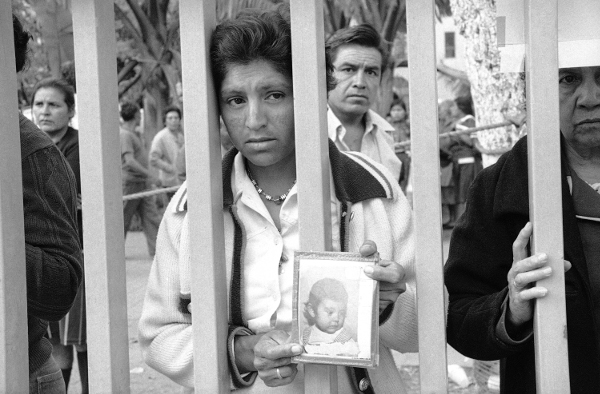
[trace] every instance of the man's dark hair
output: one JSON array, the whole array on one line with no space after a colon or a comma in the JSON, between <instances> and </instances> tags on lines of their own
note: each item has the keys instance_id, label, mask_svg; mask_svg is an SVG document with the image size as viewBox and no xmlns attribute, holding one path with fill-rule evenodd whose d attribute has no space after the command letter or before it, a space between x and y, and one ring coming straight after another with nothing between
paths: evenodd
<instances>
[{"instance_id":1,"label":"man's dark hair","mask_svg":"<svg viewBox=\"0 0 600 394\"><path fill-rule=\"evenodd\" d=\"M182 112L180 108L176 106L170 106L166 108L163 113L163 123L166 121L166 117L168 113L173 112L177 112L179 116L180 120L182 117Z\"/></svg>"},{"instance_id":2,"label":"man's dark hair","mask_svg":"<svg viewBox=\"0 0 600 394\"><path fill-rule=\"evenodd\" d=\"M382 60L381 65L382 71L385 67L388 60L388 52L383 46L380 34L370 25L365 23L359 25L341 29L335 32L327 41L325 47L326 52L329 56L332 62L335 62L337 54L340 48L346 45L357 45L376 49L380 52Z\"/></svg>"},{"instance_id":3,"label":"man's dark hair","mask_svg":"<svg viewBox=\"0 0 600 394\"><path fill-rule=\"evenodd\" d=\"M212 70L215 83L215 87L218 93L227 73L232 65L247 65L254 61L262 60L268 62L281 74L292 78L292 62L291 31L289 17L289 8L283 4L273 11L265 11L254 9L250 9L240 13L234 20L227 20L218 25L212 36L210 51ZM327 62L327 87L329 91L334 86L333 69L330 62Z\"/></svg>"},{"instance_id":4,"label":"man's dark hair","mask_svg":"<svg viewBox=\"0 0 600 394\"><path fill-rule=\"evenodd\" d=\"M460 96L455 99L455 102L458 108L466 115L474 115L472 98L469 96Z\"/></svg>"},{"instance_id":5,"label":"man's dark hair","mask_svg":"<svg viewBox=\"0 0 600 394\"><path fill-rule=\"evenodd\" d=\"M126 101L121 104L120 111L120 115L122 119L126 122L130 121L135 118L136 114L138 113L140 109L138 105L134 103L129 101Z\"/></svg>"},{"instance_id":6,"label":"man's dark hair","mask_svg":"<svg viewBox=\"0 0 600 394\"><path fill-rule=\"evenodd\" d=\"M59 91L63 94L65 104L66 104L69 110L73 110L75 106L74 91L73 87L66 81L62 79L54 78L47 78L39 81L35 86L32 93L30 101L30 105L33 106L35 97L37 91L43 88L53 88Z\"/></svg>"},{"instance_id":7,"label":"man's dark hair","mask_svg":"<svg viewBox=\"0 0 600 394\"><path fill-rule=\"evenodd\" d=\"M31 38L30 33L24 29L22 24L18 18L14 14L12 15L14 40L15 56L16 72L19 72L23 70L28 59L28 54L29 50L28 46L28 42Z\"/></svg>"}]
</instances>

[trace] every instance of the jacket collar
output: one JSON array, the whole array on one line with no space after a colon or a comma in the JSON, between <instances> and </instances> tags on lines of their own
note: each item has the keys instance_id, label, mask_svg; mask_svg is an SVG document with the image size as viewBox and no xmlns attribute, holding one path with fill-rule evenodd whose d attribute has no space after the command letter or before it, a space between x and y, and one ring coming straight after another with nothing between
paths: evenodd
<instances>
[{"instance_id":1,"label":"jacket collar","mask_svg":"<svg viewBox=\"0 0 600 394\"><path fill-rule=\"evenodd\" d=\"M397 199L398 188L393 187L393 180L385 171L384 167L375 163L362 154L355 152L340 152L333 141L329 140L329 156L336 197L340 202L355 203L374 198ZM231 185L231 177L235 157L239 151L235 148L231 148L222 159L223 197L223 207L228 208L235 202ZM187 211L187 186L185 182L174 197L177 202L175 206L175 212L181 212Z\"/></svg>"},{"instance_id":2,"label":"jacket collar","mask_svg":"<svg viewBox=\"0 0 600 394\"><path fill-rule=\"evenodd\" d=\"M333 141L329 140L329 157L335 190L336 198L342 202L355 203L373 198L394 198L394 189L391 183L390 177L385 175L380 166L375 165L363 155L352 152L340 152ZM231 176L235 157L238 153L237 149L233 148L224 156L222 163L223 193L223 201L225 209L234 203L233 192L231 188Z\"/></svg>"}]
</instances>

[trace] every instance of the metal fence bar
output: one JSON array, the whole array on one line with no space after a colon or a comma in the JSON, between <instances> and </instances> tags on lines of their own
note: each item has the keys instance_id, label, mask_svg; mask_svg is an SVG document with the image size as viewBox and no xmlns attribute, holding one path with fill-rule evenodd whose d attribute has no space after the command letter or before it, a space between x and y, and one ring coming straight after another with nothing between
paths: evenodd
<instances>
[{"instance_id":1,"label":"metal fence bar","mask_svg":"<svg viewBox=\"0 0 600 394\"><path fill-rule=\"evenodd\" d=\"M419 357L421 393L447 393L447 381L444 291L443 278L443 261L439 164L439 153L435 45L435 6L433 0L407 0L409 87L411 114L411 129L419 131L412 134L412 167L414 183L413 187L416 243L416 261L419 339Z\"/></svg>"},{"instance_id":2,"label":"metal fence bar","mask_svg":"<svg viewBox=\"0 0 600 394\"><path fill-rule=\"evenodd\" d=\"M552 277L543 281L543 285L548 288L548 295L536 303L534 323L537 392L542 394L547 393L569 393L568 343L566 335L566 305L564 293L562 199L561 176L558 83L558 51L557 47L558 15L558 0L527 0L525 10L527 49L526 64L527 68L528 146L528 152L530 215L534 228L533 232L532 253L543 252L548 254L553 273Z\"/></svg>"},{"instance_id":3,"label":"metal fence bar","mask_svg":"<svg viewBox=\"0 0 600 394\"><path fill-rule=\"evenodd\" d=\"M88 341L90 392L115 393L129 393L129 356L125 257L124 244L118 112L117 72L115 62L116 46L113 2L104 0L77 0L72 3L72 9L78 94L80 158L82 190Z\"/></svg>"},{"instance_id":4,"label":"metal fence bar","mask_svg":"<svg viewBox=\"0 0 600 394\"><path fill-rule=\"evenodd\" d=\"M325 66L323 0L290 0L294 81L295 117L297 177L298 181L299 227L301 250L311 250L322 251L331 250L331 224L330 179L326 109L327 105ZM305 364L305 393L315 394L320 393L337 393L337 367L309 364Z\"/></svg>"},{"instance_id":5,"label":"metal fence bar","mask_svg":"<svg viewBox=\"0 0 600 394\"><path fill-rule=\"evenodd\" d=\"M228 308L225 264L221 158L217 102L210 70L209 53L210 38L216 24L216 1L180 0L180 11L184 98L184 112L186 116L186 161L188 193L188 215L191 235L196 241L191 243L191 255L196 257L197 264L192 264L192 300L203 300L199 302L192 302L195 386L196 393L229 393L229 380L226 345L228 330L226 312Z\"/></svg>"},{"instance_id":6,"label":"metal fence bar","mask_svg":"<svg viewBox=\"0 0 600 394\"><path fill-rule=\"evenodd\" d=\"M27 319L26 274L24 232L20 138L18 110L16 96L17 88L12 27L11 1L0 1L0 69L5 70L0 80L0 113L3 120L4 130L0 147L0 393L28 392L28 356L27 347L28 339L26 329Z\"/></svg>"}]
</instances>

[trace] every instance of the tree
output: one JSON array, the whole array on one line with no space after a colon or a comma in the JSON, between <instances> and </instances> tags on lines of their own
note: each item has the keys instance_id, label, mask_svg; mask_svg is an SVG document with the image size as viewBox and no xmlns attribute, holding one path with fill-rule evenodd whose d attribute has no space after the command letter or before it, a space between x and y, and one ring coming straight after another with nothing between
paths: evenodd
<instances>
[{"instance_id":1,"label":"tree","mask_svg":"<svg viewBox=\"0 0 600 394\"><path fill-rule=\"evenodd\" d=\"M450 0L452 11L456 26L460 29L460 33L466 38L466 71L471 83L472 96L474 101L477 123L482 125L503 122L505 114L511 116L519 112L523 108L524 100L524 84L518 73L500 73L500 58L497 46L496 31L496 15L495 2L491 0ZM513 126L489 131L480 132L478 138L484 150L484 165L489 165L496 161L500 154L511 148L519 138L517 131Z\"/></svg>"},{"instance_id":2,"label":"tree","mask_svg":"<svg viewBox=\"0 0 600 394\"><path fill-rule=\"evenodd\" d=\"M328 37L341 28L348 27L353 22L370 24L379 32L391 56L387 65L383 71L378 101L374 108L379 114L386 115L392 103L393 70L396 53L391 50L395 47L394 41L405 39L406 30L406 0L324 0L326 35ZM435 0L438 17L450 14L449 0Z\"/></svg>"}]
</instances>

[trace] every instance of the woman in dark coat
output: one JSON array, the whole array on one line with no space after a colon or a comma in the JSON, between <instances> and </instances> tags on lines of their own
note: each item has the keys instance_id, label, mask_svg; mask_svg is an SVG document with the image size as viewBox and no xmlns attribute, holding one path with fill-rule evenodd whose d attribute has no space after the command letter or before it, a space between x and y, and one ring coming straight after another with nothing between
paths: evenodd
<instances>
[{"instance_id":1,"label":"woman in dark coat","mask_svg":"<svg viewBox=\"0 0 600 394\"><path fill-rule=\"evenodd\" d=\"M532 226L529 222L527 175L527 141L523 139L494 165L481 172L470 191L466 213L453 232L445 275L446 284L450 297L447 332L449 344L467 356L484 360L501 359L501 393L535 393L535 363L532 327L534 300L545 296L548 289L534 283L553 275L544 252L528 256ZM559 69L560 127L562 135L562 186L565 269L565 282L571 388L572 393L600 393L600 370L598 325L600 315L600 194L600 67Z\"/></svg>"}]
</instances>

